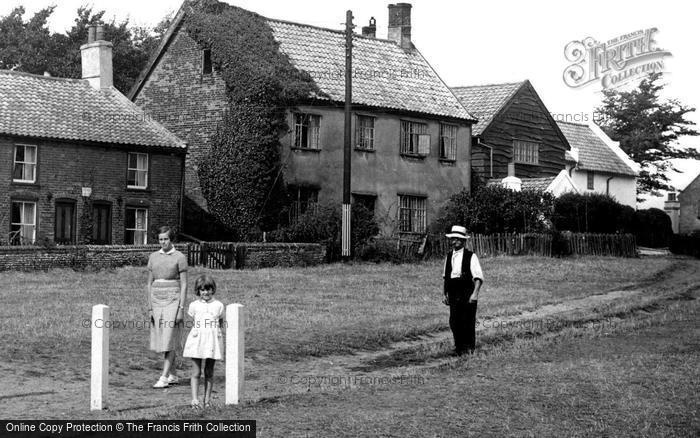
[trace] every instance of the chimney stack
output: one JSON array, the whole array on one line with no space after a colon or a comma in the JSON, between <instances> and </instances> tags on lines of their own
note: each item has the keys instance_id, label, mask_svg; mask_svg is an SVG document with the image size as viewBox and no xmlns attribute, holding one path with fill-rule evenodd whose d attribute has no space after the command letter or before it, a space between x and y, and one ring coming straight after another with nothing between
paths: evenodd
<instances>
[{"instance_id":1,"label":"chimney stack","mask_svg":"<svg viewBox=\"0 0 700 438\"><path fill-rule=\"evenodd\" d=\"M87 79L92 87L98 89L111 88L113 85L113 76L112 53L113 44L104 40L104 26L101 24L97 25L90 25L88 28L88 42L80 47L81 52L82 74L82 79Z\"/></svg>"},{"instance_id":2,"label":"chimney stack","mask_svg":"<svg viewBox=\"0 0 700 438\"><path fill-rule=\"evenodd\" d=\"M414 49L413 45L411 41L411 11L412 5L407 3L388 4L389 13L388 34L388 39L395 42L404 49Z\"/></svg>"},{"instance_id":3,"label":"chimney stack","mask_svg":"<svg viewBox=\"0 0 700 438\"><path fill-rule=\"evenodd\" d=\"M508 165L508 176L501 180L503 187L519 192L522 190L522 180L515 176L515 165L512 161Z\"/></svg>"},{"instance_id":4,"label":"chimney stack","mask_svg":"<svg viewBox=\"0 0 700 438\"><path fill-rule=\"evenodd\" d=\"M374 17L371 17L369 21L369 25L367 26L363 26L362 29L362 35L367 37L376 38L376 21Z\"/></svg>"}]
</instances>

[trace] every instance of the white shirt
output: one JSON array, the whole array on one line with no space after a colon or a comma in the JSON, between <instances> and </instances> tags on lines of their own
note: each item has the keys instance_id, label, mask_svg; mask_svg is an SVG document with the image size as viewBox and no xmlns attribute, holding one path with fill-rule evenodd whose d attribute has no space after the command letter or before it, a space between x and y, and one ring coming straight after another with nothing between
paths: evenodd
<instances>
[{"instance_id":1,"label":"white shirt","mask_svg":"<svg viewBox=\"0 0 700 438\"><path fill-rule=\"evenodd\" d=\"M462 264L464 252L464 248L459 250L453 251L451 262L451 273L450 278L459 278L461 275ZM477 255L473 253L470 262L470 268L472 275L474 279L479 279L483 281L483 273ZM445 266L443 272L443 277L445 276L446 266L446 261Z\"/></svg>"}]
</instances>

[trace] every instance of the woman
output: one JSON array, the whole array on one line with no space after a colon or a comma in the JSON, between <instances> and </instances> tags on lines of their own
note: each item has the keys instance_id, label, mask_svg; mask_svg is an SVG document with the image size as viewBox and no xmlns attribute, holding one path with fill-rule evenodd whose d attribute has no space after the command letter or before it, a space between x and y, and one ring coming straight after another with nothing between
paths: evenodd
<instances>
[{"instance_id":1,"label":"woman","mask_svg":"<svg viewBox=\"0 0 700 438\"><path fill-rule=\"evenodd\" d=\"M173 231L169 227L165 226L159 229L158 238L161 249L149 255L148 269L147 298L151 320L150 341L150 350L164 353L164 362L162 375L153 387L158 388L165 388L178 382L179 378L171 372L176 356L175 350L180 347L181 327L183 323L187 289L187 260L185 256L174 248L172 241L174 237Z\"/></svg>"}]
</instances>

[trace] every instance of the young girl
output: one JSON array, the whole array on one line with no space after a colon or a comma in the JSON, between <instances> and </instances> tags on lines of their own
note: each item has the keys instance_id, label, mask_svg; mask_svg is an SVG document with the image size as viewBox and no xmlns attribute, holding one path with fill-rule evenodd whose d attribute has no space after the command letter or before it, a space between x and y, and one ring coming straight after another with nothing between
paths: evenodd
<instances>
[{"instance_id":1,"label":"young girl","mask_svg":"<svg viewBox=\"0 0 700 438\"><path fill-rule=\"evenodd\" d=\"M191 357L193 366L191 377L192 408L197 408L201 406L198 397L199 381L203 364L204 367L204 407L208 406L211 400L213 373L215 361L223 359L224 345L222 332L224 312L224 305L213 297L216 291L216 285L214 280L211 276L204 274L195 279L194 292L200 298L189 304L188 313L193 319L193 327L188 336L183 351L183 357Z\"/></svg>"}]
</instances>

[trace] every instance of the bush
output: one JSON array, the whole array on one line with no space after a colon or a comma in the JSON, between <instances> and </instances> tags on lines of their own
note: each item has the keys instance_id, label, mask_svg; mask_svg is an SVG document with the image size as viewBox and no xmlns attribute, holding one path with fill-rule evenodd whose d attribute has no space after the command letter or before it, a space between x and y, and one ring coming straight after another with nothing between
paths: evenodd
<instances>
[{"instance_id":1,"label":"bush","mask_svg":"<svg viewBox=\"0 0 700 438\"><path fill-rule=\"evenodd\" d=\"M664 211L654 208L645 210L637 210L636 215L635 228L634 233L636 237L638 245L655 248L670 246L673 235L671 219Z\"/></svg>"},{"instance_id":2,"label":"bush","mask_svg":"<svg viewBox=\"0 0 700 438\"><path fill-rule=\"evenodd\" d=\"M468 228L471 232L483 234L504 233L541 232L548 230L552 212L554 197L549 192L526 190L518 192L499 186L488 186L475 189L471 194L465 190L452 196L431 227L431 232L435 234L443 233L456 223Z\"/></svg>"},{"instance_id":3,"label":"bush","mask_svg":"<svg viewBox=\"0 0 700 438\"><path fill-rule=\"evenodd\" d=\"M320 243L327 246L327 257L329 261L337 260L341 257L342 243L341 239L342 223L341 209L339 205L320 204L314 210L310 210L299 216L297 222L286 227L274 231L269 234L269 241L308 243ZM372 212L360 204L353 204L351 214L351 234L352 254L357 255L360 249L374 236L380 231Z\"/></svg>"},{"instance_id":4,"label":"bush","mask_svg":"<svg viewBox=\"0 0 700 438\"><path fill-rule=\"evenodd\" d=\"M565 193L554 201L554 215L553 219L554 225L558 230L565 230L580 233L600 233L609 234L619 232L633 232L634 210L630 207L622 205L610 196L596 193L588 194Z\"/></svg>"},{"instance_id":5,"label":"bush","mask_svg":"<svg viewBox=\"0 0 700 438\"><path fill-rule=\"evenodd\" d=\"M693 256L693 257L700 258L700 235L672 235L670 248L672 253L677 254Z\"/></svg>"},{"instance_id":6,"label":"bush","mask_svg":"<svg viewBox=\"0 0 700 438\"><path fill-rule=\"evenodd\" d=\"M672 234L671 221L667 214L658 209L640 210L636 211L630 207L619 203L609 196L601 194L583 194L567 193L556 199L554 203L554 214L553 221L556 229L582 233L602 233L606 234L619 233L634 233L638 246L661 247L668 246Z\"/></svg>"}]
</instances>

